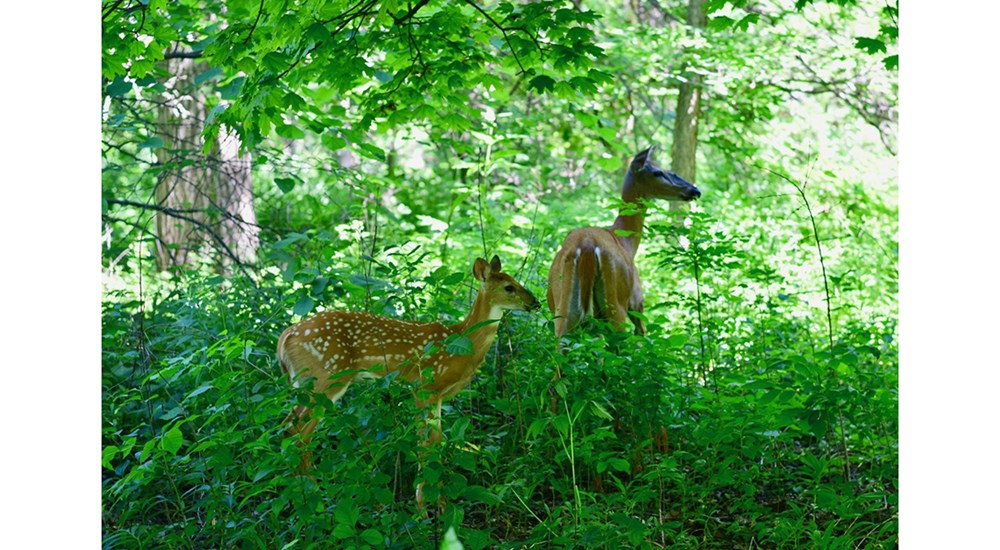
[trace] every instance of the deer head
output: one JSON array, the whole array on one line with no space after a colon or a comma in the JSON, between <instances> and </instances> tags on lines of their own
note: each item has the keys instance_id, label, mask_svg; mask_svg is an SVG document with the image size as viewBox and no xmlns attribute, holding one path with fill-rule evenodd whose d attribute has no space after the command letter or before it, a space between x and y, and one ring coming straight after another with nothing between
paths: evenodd
<instances>
[{"instance_id":1,"label":"deer head","mask_svg":"<svg viewBox=\"0 0 1000 550\"><path fill-rule=\"evenodd\" d=\"M690 201L699 197L701 193L696 187L673 172L663 170L652 162L653 147L651 146L635 155L631 162L623 184L622 198L627 202L633 202L639 198L662 199L670 201Z\"/></svg>"}]
</instances>

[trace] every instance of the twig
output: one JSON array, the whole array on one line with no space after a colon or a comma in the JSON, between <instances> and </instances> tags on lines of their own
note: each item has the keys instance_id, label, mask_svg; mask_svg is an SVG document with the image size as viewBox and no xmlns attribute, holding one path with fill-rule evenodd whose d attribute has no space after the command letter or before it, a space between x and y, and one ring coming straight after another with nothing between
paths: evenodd
<instances>
[{"instance_id":1,"label":"twig","mask_svg":"<svg viewBox=\"0 0 1000 550\"><path fill-rule=\"evenodd\" d=\"M797 182L785 175L765 167L763 169L783 179L795 187L805 204L811 223L822 272L826 302L826 309L828 324L829 352L832 360L834 349L834 344L832 324L831 301L828 280L821 243L818 234L818 228L810 204L804 191L804 186L800 186ZM843 415L843 411L838 402L838 413L840 424L842 445L845 461L844 465L845 471L845 480L850 482L850 457L846 439L846 425Z\"/></svg>"},{"instance_id":2,"label":"twig","mask_svg":"<svg viewBox=\"0 0 1000 550\"><path fill-rule=\"evenodd\" d=\"M102 15L102 21L107 21L108 17L125 1L123 0L116 0L111 6L106 9Z\"/></svg>"},{"instance_id":3,"label":"twig","mask_svg":"<svg viewBox=\"0 0 1000 550\"><path fill-rule=\"evenodd\" d=\"M263 13L264 4L264 0L261 0L260 3L257 16L246 38L243 42L245 46L250 40L260 20Z\"/></svg>"},{"instance_id":4,"label":"twig","mask_svg":"<svg viewBox=\"0 0 1000 550\"><path fill-rule=\"evenodd\" d=\"M489 22L503 34L504 39L508 46L514 58L522 73L527 73L521 62L507 34L507 29L499 24L492 16L478 5L470 0L462 0L466 3L482 14Z\"/></svg>"},{"instance_id":5,"label":"twig","mask_svg":"<svg viewBox=\"0 0 1000 550\"><path fill-rule=\"evenodd\" d=\"M403 24L406 21L414 16L417 11L427 4L430 0L420 0L416 5L412 6L408 12L399 18L389 15L397 25Z\"/></svg>"},{"instance_id":6,"label":"twig","mask_svg":"<svg viewBox=\"0 0 1000 550\"><path fill-rule=\"evenodd\" d=\"M196 212L198 210L178 209L162 206L157 204L143 203L128 200L111 198L104 201L110 204L114 204L132 206L144 209L155 210L175 218L187 221L195 225L207 233L212 239L243 273L250 281L254 280L245 265L210 225L186 214Z\"/></svg>"},{"instance_id":7,"label":"twig","mask_svg":"<svg viewBox=\"0 0 1000 550\"><path fill-rule=\"evenodd\" d=\"M164 54L164 59L197 59L202 57L203 53L202 51L172 51Z\"/></svg>"}]
</instances>

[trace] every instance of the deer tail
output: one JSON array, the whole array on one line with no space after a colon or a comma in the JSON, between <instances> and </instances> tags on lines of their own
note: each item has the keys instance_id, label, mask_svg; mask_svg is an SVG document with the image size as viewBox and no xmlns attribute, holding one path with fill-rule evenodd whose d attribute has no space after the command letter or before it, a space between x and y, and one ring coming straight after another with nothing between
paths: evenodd
<instances>
[{"instance_id":1,"label":"deer tail","mask_svg":"<svg viewBox=\"0 0 1000 550\"><path fill-rule=\"evenodd\" d=\"M593 315L597 313L594 309L594 292L599 272L599 256L600 250L592 240L583 241L577 250L576 270L574 276L574 294L576 294L580 313L580 320L588 314Z\"/></svg>"}]
</instances>

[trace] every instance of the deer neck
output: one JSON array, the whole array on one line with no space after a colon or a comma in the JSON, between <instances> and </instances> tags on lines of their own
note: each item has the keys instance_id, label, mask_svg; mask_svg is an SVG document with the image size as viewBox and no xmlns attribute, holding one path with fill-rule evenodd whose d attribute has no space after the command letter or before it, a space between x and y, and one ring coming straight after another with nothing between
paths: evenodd
<instances>
[{"instance_id":1,"label":"deer neck","mask_svg":"<svg viewBox=\"0 0 1000 550\"><path fill-rule=\"evenodd\" d=\"M631 188L631 181L627 179L623 188L622 198L626 205L619 213L610 229L614 233L616 238L626 249L633 258L638 250L641 240L646 207L638 201L638 197ZM617 235L618 229L626 233L625 235Z\"/></svg>"},{"instance_id":2,"label":"deer neck","mask_svg":"<svg viewBox=\"0 0 1000 550\"><path fill-rule=\"evenodd\" d=\"M472 340L474 361L481 361L495 338L498 326L498 322L502 317L503 309L495 305L491 305L485 297L483 292L479 292L467 318L462 322L449 327L457 334L465 334ZM486 321L494 321L478 327L469 332L475 326Z\"/></svg>"}]
</instances>

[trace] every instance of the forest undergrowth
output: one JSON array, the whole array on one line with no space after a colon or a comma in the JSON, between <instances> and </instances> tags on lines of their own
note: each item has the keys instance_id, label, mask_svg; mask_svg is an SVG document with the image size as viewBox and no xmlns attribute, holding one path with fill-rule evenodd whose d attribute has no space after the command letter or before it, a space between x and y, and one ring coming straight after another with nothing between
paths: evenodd
<instances>
[{"instance_id":1,"label":"forest undergrowth","mask_svg":"<svg viewBox=\"0 0 1000 550\"><path fill-rule=\"evenodd\" d=\"M446 268L426 269L427 255L419 246L387 246L351 265L338 262L286 263L287 270L262 270L257 280L193 271L172 279L146 280L140 291L109 291L103 313L103 473L105 546L114 548L169 547L437 548L450 527L468 548L576 547L581 548L892 547L898 534L896 326L891 315L841 316L831 328L824 308L811 308L768 261L706 214L692 212L685 223L652 223L649 231L661 244L650 247L645 266L670 273L674 285L646 310L647 336L613 332L596 320L567 336L560 354L549 313L508 313L495 344L472 385L444 407L444 440L418 465L420 415L407 384L389 379L354 386L340 402L321 406L323 419L310 446L317 464L312 478L292 475L300 450L282 435L281 421L293 405L308 400L308 391L290 389L273 358L277 335L297 317L319 307L361 309L389 315L434 312L439 319L460 319L471 301L470 273ZM324 258L321 249L351 247L329 232L311 232L277 242L269 251L272 258ZM519 280L541 295L544 267L525 263ZM414 487L424 480L431 510L424 518L413 503ZM564 377L551 384L557 365Z\"/></svg>"}]
</instances>

